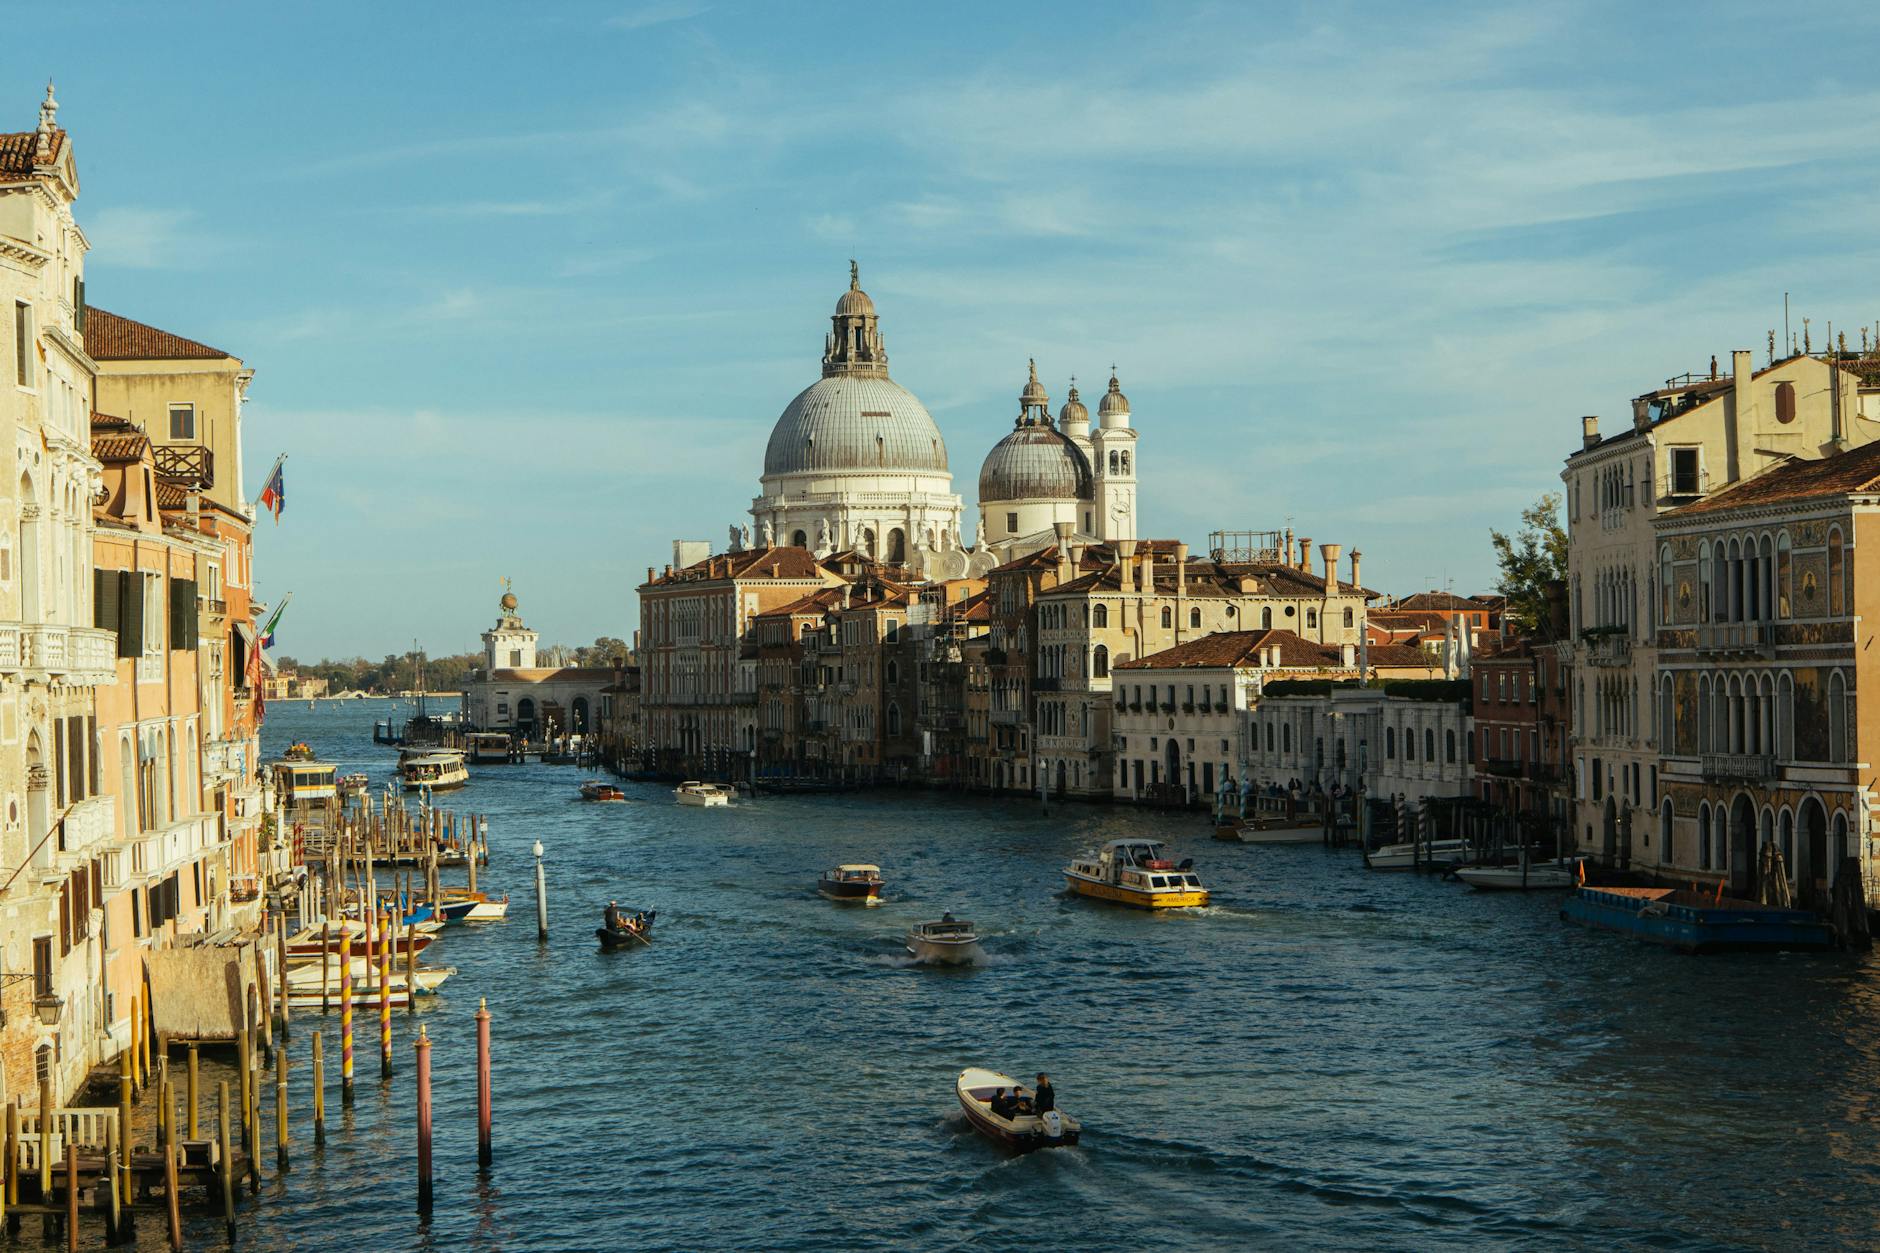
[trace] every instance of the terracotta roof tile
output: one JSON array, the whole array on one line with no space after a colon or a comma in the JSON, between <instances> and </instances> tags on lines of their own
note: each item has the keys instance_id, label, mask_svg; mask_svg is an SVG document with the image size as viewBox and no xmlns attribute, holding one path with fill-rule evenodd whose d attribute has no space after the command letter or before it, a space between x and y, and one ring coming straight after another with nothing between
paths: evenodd
<instances>
[{"instance_id":1,"label":"terracotta roof tile","mask_svg":"<svg viewBox=\"0 0 1880 1253\"><path fill-rule=\"evenodd\" d=\"M1260 649L1278 646L1280 667L1293 669L1342 668L1342 647L1312 642L1290 631L1276 629L1261 631L1218 632L1140 659L1118 663L1115 670L1218 668L1258 664Z\"/></svg>"},{"instance_id":2,"label":"terracotta roof tile","mask_svg":"<svg viewBox=\"0 0 1880 1253\"><path fill-rule=\"evenodd\" d=\"M32 176L34 172L37 141L37 131L0 133L0 181L21 181ZM58 161L68 137L64 129L55 127L53 133L53 161Z\"/></svg>"},{"instance_id":3,"label":"terracotta roof tile","mask_svg":"<svg viewBox=\"0 0 1880 1253\"><path fill-rule=\"evenodd\" d=\"M1424 611L1445 612L1490 610L1496 606L1487 602L1488 598L1464 597L1446 591L1432 591L1413 594L1394 603L1390 608L1396 611Z\"/></svg>"},{"instance_id":4,"label":"terracotta roof tile","mask_svg":"<svg viewBox=\"0 0 1880 1253\"><path fill-rule=\"evenodd\" d=\"M1873 443L1823 459L1785 461L1745 481L1671 512L1672 518L1736 508L1880 490L1880 443Z\"/></svg>"},{"instance_id":5,"label":"terracotta roof tile","mask_svg":"<svg viewBox=\"0 0 1880 1253\"><path fill-rule=\"evenodd\" d=\"M826 571L807 549L781 546L767 549L754 549L735 553L713 555L682 569L658 576L643 586L659 586L726 579L754 579L772 577L782 580L800 580L820 577ZM774 564L777 568L774 576L769 568Z\"/></svg>"},{"instance_id":6,"label":"terracotta roof tile","mask_svg":"<svg viewBox=\"0 0 1880 1253\"><path fill-rule=\"evenodd\" d=\"M1434 666L1438 663L1431 655L1417 646L1405 644L1376 644L1368 646L1365 659L1371 668L1408 669L1426 669Z\"/></svg>"},{"instance_id":7,"label":"terracotta roof tile","mask_svg":"<svg viewBox=\"0 0 1880 1253\"><path fill-rule=\"evenodd\" d=\"M88 306L85 311L84 339L87 353L95 360L202 359L233 358L232 354L110 312L95 306Z\"/></svg>"}]
</instances>

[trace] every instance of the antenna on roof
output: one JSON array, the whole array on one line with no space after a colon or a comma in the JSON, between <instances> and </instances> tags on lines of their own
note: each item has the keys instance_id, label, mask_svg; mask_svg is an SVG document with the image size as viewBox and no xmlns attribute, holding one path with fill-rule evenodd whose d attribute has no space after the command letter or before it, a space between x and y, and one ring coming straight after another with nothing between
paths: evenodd
<instances>
[{"instance_id":1,"label":"antenna on roof","mask_svg":"<svg viewBox=\"0 0 1880 1253\"><path fill-rule=\"evenodd\" d=\"M1793 336L1790 324L1789 303L1789 293L1784 291L1784 326L1783 331L1785 343L1789 344L1792 351L1793 341Z\"/></svg>"}]
</instances>

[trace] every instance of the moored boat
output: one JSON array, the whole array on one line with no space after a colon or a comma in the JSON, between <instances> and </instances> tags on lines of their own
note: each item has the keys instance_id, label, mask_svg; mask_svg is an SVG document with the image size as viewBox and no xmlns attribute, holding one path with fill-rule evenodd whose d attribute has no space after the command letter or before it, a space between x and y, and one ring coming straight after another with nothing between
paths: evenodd
<instances>
[{"instance_id":1,"label":"moored boat","mask_svg":"<svg viewBox=\"0 0 1880 1253\"><path fill-rule=\"evenodd\" d=\"M287 952L290 963L300 959L317 959L323 951L337 956L342 938L340 926L336 924L325 937L319 928L303 929L287 940ZM435 939L431 932L402 928L392 941L393 952L402 958L408 951L422 952ZM355 953L361 952L367 939L364 925L348 920L348 928L351 932L350 950Z\"/></svg>"},{"instance_id":2,"label":"moored boat","mask_svg":"<svg viewBox=\"0 0 1880 1253\"><path fill-rule=\"evenodd\" d=\"M1430 866L1445 864L1469 854L1467 841L1457 838L1385 845L1364 854L1365 864L1373 870L1413 869L1419 864Z\"/></svg>"},{"instance_id":3,"label":"moored boat","mask_svg":"<svg viewBox=\"0 0 1880 1253\"><path fill-rule=\"evenodd\" d=\"M467 762L474 765L507 764L511 759L512 746L510 736L504 732L478 731L468 733L464 739Z\"/></svg>"},{"instance_id":4,"label":"moored boat","mask_svg":"<svg viewBox=\"0 0 1880 1253\"><path fill-rule=\"evenodd\" d=\"M976 932L971 922L957 919L950 913L945 913L940 920L916 923L909 931L906 941L906 951L918 961L947 965L970 964L983 955Z\"/></svg>"},{"instance_id":5,"label":"moored boat","mask_svg":"<svg viewBox=\"0 0 1880 1253\"><path fill-rule=\"evenodd\" d=\"M602 780L590 780L580 785L579 793L582 800L593 802L617 802L624 801L628 798L622 788Z\"/></svg>"},{"instance_id":6,"label":"moored boat","mask_svg":"<svg viewBox=\"0 0 1880 1253\"><path fill-rule=\"evenodd\" d=\"M731 790L720 785L696 781L684 781L673 791L678 804L696 807L706 807L727 806L733 794Z\"/></svg>"},{"instance_id":7,"label":"moored boat","mask_svg":"<svg viewBox=\"0 0 1880 1253\"><path fill-rule=\"evenodd\" d=\"M1574 886L1580 859L1566 859L1554 861L1531 861L1509 865L1458 867L1453 873L1458 880L1480 890L1565 890Z\"/></svg>"},{"instance_id":8,"label":"moored boat","mask_svg":"<svg viewBox=\"0 0 1880 1253\"><path fill-rule=\"evenodd\" d=\"M956 1093L962 1109L975 1129L996 1141L1022 1151L1044 1148L1077 1145L1081 1132L1081 1124L1066 1112L1053 1109L1041 1115L1029 1113L1006 1116L993 1112L991 1099L1003 1088L1008 1094L1021 1086L1009 1076L981 1068L967 1068L956 1079Z\"/></svg>"},{"instance_id":9,"label":"moored boat","mask_svg":"<svg viewBox=\"0 0 1880 1253\"><path fill-rule=\"evenodd\" d=\"M1323 842L1325 837L1322 826L1265 826L1257 822L1238 821L1223 823L1216 827L1215 838L1223 841L1250 844L1310 844Z\"/></svg>"},{"instance_id":10,"label":"moored boat","mask_svg":"<svg viewBox=\"0 0 1880 1253\"><path fill-rule=\"evenodd\" d=\"M844 864L824 871L819 878L817 891L825 898L834 901L874 905L879 903L879 894L883 885L879 867L871 864Z\"/></svg>"},{"instance_id":11,"label":"moored boat","mask_svg":"<svg viewBox=\"0 0 1880 1253\"><path fill-rule=\"evenodd\" d=\"M1779 907L1702 892L1658 887L1580 887L1561 909L1562 920L1621 932L1689 953L1793 949L1816 950L1835 947L1834 929L1809 910Z\"/></svg>"},{"instance_id":12,"label":"moored boat","mask_svg":"<svg viewBox=\"0 0 1880 1253\"><path fill-rule=\"evenodd\" d=\"M1178 864L1168 857L1165 843L1144 839L1120 839L1107 842L1096 854L1074 859L1064 872L1068 889L1078 894L1144 908L1170 908L1206 906L1210 896L1188 859Z\"/></svg>"}]
</instances>

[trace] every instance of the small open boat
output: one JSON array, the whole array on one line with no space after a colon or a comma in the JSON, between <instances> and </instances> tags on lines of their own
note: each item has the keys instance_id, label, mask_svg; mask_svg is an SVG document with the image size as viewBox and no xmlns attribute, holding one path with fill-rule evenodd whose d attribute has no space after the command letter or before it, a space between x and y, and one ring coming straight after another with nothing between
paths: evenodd
<instances>
[{"instance_id":1,"label":"small open boat","mask_svg":"<svg viewBox=\"0 0 1880 1253\"><path fill-rule=\"evenodd\" d=\"M1427 841L1399 843L1383 846L1364 854L1365 865L1374 870L1413 869L1420 863L1425 866L1441 866L1470 854L1467 841L1459 838L1445 838Z\"/></svg>"},{"instance_id":2,"label":"small open boat","mask_svg":"<svg viewBox=\"0 0 1880 1253\"><path fill-rule=\"evenodd\" d=\"M1554 861L1535 861L1497 866L1460 866L1452 873L1459 880L1479 890L1566 890L1575 886L1579 858Z\"/></svg>"},{"instance_id":3,"label":"small open boat","mask_svg":"<svg viewBox=\"0 0 1880 1253\"><path fill-rule=\"evenodd\" d=\"M879 867L872 864L844 864L823 872L818 881L818 894L829 900L848 903L878 904L882 883Z\"/></svg>"},{"instance_id":4,"label":"small open boat","mask_svg":"<svg viewBox=\"0 0 1880 1253\"><path fill-rule=\"evenodd\" d=\"M595 933L603 949L613 949L651 943L647 936L656 917L656 911L649 911L632 914L621 914L619 927L613 929L603 926L596 929Z\"/></svg>"},{"instance_id":5,"label":"small open boat","mask_svg":"<svg viewBox=\"0 0 1880 1253\"><path fill-rule=\"evenodd\" d=\"M906 951L918 961L949 965L969 964L983 955L972 922L957 919L949 912L940 920L916 923L909 931L906 942Z\"/></svg>"},{"instance_id":6,"label":"small open boat","mask_svg":"<svg viewBox=\"0 0 1880 1253\"><path fill-rule=\"evenodd\" d=\"M290 937L287 943L287 952L290 963L300 959L317 959L324 950L335 957L339 950L343 928L351 932L350 951L355 954L362 952L366 943L366 932L363 925L348 919L342 923L335 923L330 931L330 939L323 941L323 933L319 927L304 928ZM392 942L392 951L401 958L412 949L422 952L435 938L432 932L401 929Z\"/></svg>"},{"instance_id":7,"label":"small open boat","mask_svg":"<svg viewBox=\"0 0 1880 1253\"><path fill-rule=\"evenodd\" d=\"M975 1129L994 1140L1021 1151L1028 1151L1040 1148L1077 1145L1082 1128L1077 1120L1064 1111L1052 1110L1045 1113L1002 1116L993 1112L990 1101L1000 1088L1010 1092L1020 1086L1011 1076L978 1068L969 1068L961 1072L956 1082L956 1092L962 1108Z\"/></svg>"},{"instance_id":8,"label":"small open boat","mask_svg":"<svg viewBox=\"0 0 1880 1253\"><path fill-rule=\"evenodd\" d=\"M591 780L579 786L581 800L593 802L618 802L625 801L627 797L623 789L601 780Z\"/></svg>"}]
</instances>

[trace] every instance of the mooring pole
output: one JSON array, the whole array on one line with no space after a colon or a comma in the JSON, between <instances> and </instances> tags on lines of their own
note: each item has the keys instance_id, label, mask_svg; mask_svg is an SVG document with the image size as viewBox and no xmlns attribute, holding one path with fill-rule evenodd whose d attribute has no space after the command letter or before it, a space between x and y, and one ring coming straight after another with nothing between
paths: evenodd
<instances>
[{"instance_id":1,"label":"mooring pole","mask_svg":"<svg viewBox=\"0 0 1880 1253\"><path fill-rule=\"evenodd\" d=\"M354 1072L353 1055L353 984L351 972L350 926L342 926L339 949L342 1049L342 1104L352 1105Z\"/></svg>"},{"instance_id":2,"label":"mooring pole","mask_svg":"<svg viewBox=\"0 0 1880 1253\"><path fill-rule=\"evenodd\" d=\"M493 1161L492 1142L491 1057L491 1016L487 1008L487 999L482 997L475 1019L477 1026L477 1092L479 1165L486 1170Z\"/></svg>"},{"instance_id":3,"label":"mooring pole","mask_svg":"<svg viewBox=\"0 0 1880 1253\"><path fill-rule=\"evenodd\" d=\"M421 1026L419 1036L415 1044L417 1078L418 1188L418 1203L420 1214L428 1216L432 1207L432 1120L430 1043L425 1027Z\"/></svg>"},{"instance_id":4,"label":"mooring pole","mask_svg":"<svg viewBox=\"0 0 1880 1253\"><path fill-rule=\"evenodd\" d=\"M538 839L533 846L535 878L536 909L538 926L538 940L546 941L548 937L548 911L543 860L543 845Z\"/></svg>"}]
</instances>

